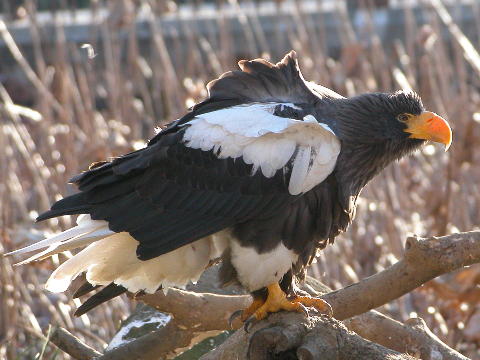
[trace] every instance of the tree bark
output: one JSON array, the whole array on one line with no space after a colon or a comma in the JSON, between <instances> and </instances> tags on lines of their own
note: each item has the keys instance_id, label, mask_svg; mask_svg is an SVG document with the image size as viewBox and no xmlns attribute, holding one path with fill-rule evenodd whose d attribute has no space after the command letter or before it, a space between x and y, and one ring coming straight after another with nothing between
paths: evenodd
<instances>
[{"instance_id":1,"label":"tree bark","mask_svg":"<svg viewBox=\"0 0 480 360\"><path fill-rule=\"evenodd\" d=\"M399 352L404 353L412 354L416 357L425 360L433 360L437 359L448 360L468 360L468 358L449 347L433 334L422 318L412 318L403 323L390 318L374 310L368 312L346 320L343 322L348 328L364 338Z\"/></svg>"},{"instance_id":2,"label":"tree bark","mask_svg":"<svg viewBox=\"0 0 480 360\"><path fill-rule=\"evenodd\" d=\"M401 352L417 354L424 359L434 359L437 353L445 359L467 359L443 343L429 331L422 320L411 320L404 325L376 312L367 312L407 293L424 283L440 275L480 261L480 230L441 237L421 238L413 237L407 238L404 258L389 268L368 278L339 290L324 294L328 289L313 280L308 281L305 289L314 295L319 295L331 304L336 319L343 320L361 314L365 314L345 323L366 338L386 346L395 358L406 358ZM153 333L105 354L102 359L122 359L126 357L111 357L110 352L118 354L127 351L130 359L166 358L204 337L199 334L229 329L228 318L236 310L244 308L252 301L249 296L241 295L229 296L170 289L167 296L161 292L138 298L143 302L159 310L173 315L174 321L167 326L168 330ZM369 353L369 359L385 355L385 348L347 332L336 321L326 322L318 317L312 316L314 326L308 319L301 321L301 314L271 314L254 333L263 330L254 338L240 329L220 347L227 355L245 348L247 339L260 357L278 353L286 346L293 356L308 359L308 351L312 352L313 356L329 351L337 357L348 356L342 352L358 350L357 359L364 353ZM336 335L329 338L342 340L341 350L333 341L330 346L322 339L336 329ZM391 341L390 332L399 335L398 341ZM253 344L270 344L267 350ZM239 328L241 323L236 321L233 328ZM162 341L172 337L176 338L171 341ZM291 322L296 318L296 326ZM219 353L211 356L224 356ZM148 355L145 350L148 343ZM272 321L277 321L274 327Z\"/></svg>"},{"instance_id":3,"label":"tree bark","mask_svg":"<svg viewBox=\"0 0 480 360\"><path fill-rule=\"evenodd\" d=\"M324 316L314 316L306 317L302 314L284 312L270 315L268 319L254 325L247 334L243 329L239 330L220 346L202 357L201 360L225 360L229 359L244 360L295 359L303 360L326 359L336 359L381 360L385 359L398 360L414 360L410 355L400 353L369 341L348 330L340 321Z\"/></svg>"}]
</instances>

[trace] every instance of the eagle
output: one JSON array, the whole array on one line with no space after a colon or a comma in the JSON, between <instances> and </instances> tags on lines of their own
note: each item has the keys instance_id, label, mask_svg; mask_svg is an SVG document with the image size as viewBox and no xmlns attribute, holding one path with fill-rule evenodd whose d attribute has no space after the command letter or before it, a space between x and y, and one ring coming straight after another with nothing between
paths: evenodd
<instances>
[{"instance_id":1,"label":"eagle","mask_svg":"<svg viewBox=\"0 0 480 360\"><path fill-rule=\"evenodd\" d=\"M302 311L311 306L322 312L331 313L330 305L321 299L307 296L299 291L297 284L304 279L307 266L311 264L317 253L345 231L354 218L357 200L363 187L387 165L417 150L428 140L444 144L446 150L451 145L452 133L448 122L435 113L426 111L419 96L410 90L391 93L368 93L346 98L327 88L305 80L300 71L296 53L292 51L276 64L261 59L239 61L240 70L228 71L207 85L208 98L192 107L188 113L160 130L143 149L91 165L89 169L71 179L79 191L54 203L51 209L38 216L37 221L65 215L78 215L77 226L9 254L34 252L23 264L77 248L84 248L61 264L48 279L45 287L52 292L64 292L76 277L84 274L85 281L73 296L94 294L75 311L77 316L123 293L151 293L171 287L183 287L198 280L203 271L214 263L220 262L219 279L221 284L239 283L253 296L252 304L240 312L241 320L263 319L270 313L282 310Z\"/></svg>"}]
</instances>

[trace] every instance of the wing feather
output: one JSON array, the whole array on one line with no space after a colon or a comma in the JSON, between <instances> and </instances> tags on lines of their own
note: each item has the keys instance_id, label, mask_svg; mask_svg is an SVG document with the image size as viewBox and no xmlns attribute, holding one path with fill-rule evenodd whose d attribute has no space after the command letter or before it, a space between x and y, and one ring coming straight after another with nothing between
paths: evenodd
<instances>
[{"instance_id":1,"label":"wing feather","mask_svg":"<svg viewBox=\"0 0 480 360\"><path fill-rule=\"evenodd\" d=\"M163 130L145 148L98 165L71 179L82 192L54 204L51 211L41 215L40 219L81 211L90 214L93 220L106 220L111 231L129 233L138 241L137 256L146 260L171 251L200 238L251 219L272 217L323 180L332 172L341 146L334 134L305 109L309 109L324 97L335 97L312 89L302 78L294 52L290 54L275 65L262 60L244 61L239 64L242 70L228 73L208 85L209 99L193 107L192 111ZM295 119L278 115L278 107L290 109L279 114L295 114Z\"/></svg>"}]
</instances>

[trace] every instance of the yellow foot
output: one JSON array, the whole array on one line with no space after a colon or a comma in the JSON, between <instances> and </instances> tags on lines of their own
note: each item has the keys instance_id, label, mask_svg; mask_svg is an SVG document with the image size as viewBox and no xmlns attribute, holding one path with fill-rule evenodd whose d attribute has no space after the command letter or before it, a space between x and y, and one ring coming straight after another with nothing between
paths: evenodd
<instances>
[{"instance_id":1,"label":"yellow foot","mask_svg":"<svg viewBox=\"0 0 480 360\"><path fill-rule=\"evenodd\" d=\"M314 307L318 312L323 313L331 317L333 314L331 306L327 302L322 299L309 297L310 296L296 296L292 299L288 299L286 294L281 289L278 283L267 286L268 294L266 301L260 298L256 298L249 307L244 310L240 310L234 313L230 318L229 323L231 327L234 319L239 316L244 325L246 331L248 331L249 326L256 321L266 318L268 314L283 310L301 312L308 315L306 307Z\"/></svg>"},{"instance_id":2,"label":"yellow foot","mask_svg":"<svg viewBox=\"0 0 480 360\"><path fill-rule=\"evenodd\" d=\"M289 311L293 311L306 313L306 310L301 301L297 301L298 297L293 300L288 300L286 295L280 287L278 283L276 283L268 286L268 295L266 301L251 314L258 320L262 320L270 313L277 312L282 310Z\"/></svg>"},{"instance_id":3,"label":"yellow foot","mask_svg":"<svg viewBox=\"0 0 480 360\"><path fill-rule=\"evenodd\" d=\"M240 318L242 322L244 322L258 310L265 302L262 298L254 298L253 302L252 303L249 307L242 311L241 312Z\"/></svg>"}]
</instances>

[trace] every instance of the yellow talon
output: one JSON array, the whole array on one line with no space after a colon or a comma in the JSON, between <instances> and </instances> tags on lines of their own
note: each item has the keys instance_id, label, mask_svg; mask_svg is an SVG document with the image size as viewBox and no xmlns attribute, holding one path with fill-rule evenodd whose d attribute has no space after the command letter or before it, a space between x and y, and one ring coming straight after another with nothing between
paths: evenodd
<instances>
[{"instance_id":1,"label":"yellow talon","mask_svg":"<svg viewBox=\"0 0 480 360\"><path fill-rule=\"evenodd\" d=\"M257 309L253 314L257 320L263 319L270 313L277 312L281 310L303 312L303 307L301 304L294 301L289 301L286 295L280 287L278 283L276 283L268 286L268 295L266 300L264 304Z\"/></svg>"},{"instance_id":2,"label":"yellow talon","mask_svg":"<svg viewBox=\"0 0 480 360\"><path fill-rule=\"evenodd\" d=\"M240 318L242 322L244 322L258 310L265 302L266 301L261 298L254 298L253 302L252 303L249 307L242 311Z\"/></svg>"},{"instance_id":3,"label":"yellow talon","mask_svg":"<svg viewBox=\"0 0 480 360\"><path fill-rule=\"evenodd\" d=\"M322 299L305 296L297 296L291 300L287 299L287 296L280 287L278 283L267 286L268 294L266 301L257 297L250 306L241 313L241 320L244 322L253 316L256 320L261 320L267 317L268 313L273 313L283 310L287 311L306 312L304 307L313 307L322 313L327 313L327 315L332 316L332 310L330 305Z\"/></svg>"}]
</instances>

